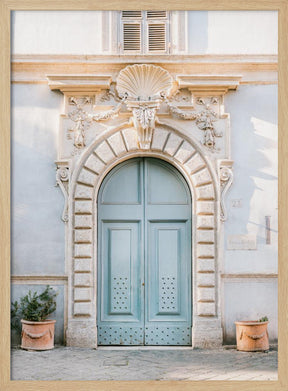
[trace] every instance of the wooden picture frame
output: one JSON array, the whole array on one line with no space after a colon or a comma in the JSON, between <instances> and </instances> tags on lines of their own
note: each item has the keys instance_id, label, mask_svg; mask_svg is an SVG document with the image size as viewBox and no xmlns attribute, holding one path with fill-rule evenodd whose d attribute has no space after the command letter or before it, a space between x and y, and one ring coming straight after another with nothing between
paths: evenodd
<instances>
[{"instance_id":1,"label":"wooden picture frame","mask_svg":"<svg viewBox=\"0 0 288 391\"><path fill-rule=\"evenodd\" d=\"M0 231L1 237L0 257L1 261L0 286L0 295L1 315L0 322L1 330L0 339L1 343L0 358L0 390L61 390L131 390L200 390L262 390L288 390L288 328L287 324L288 304L288 264L286 260L286 250L287 246L286 229L288 230L288 204L286 196L288 192L288 138L286 127L288 120L288 53L287 39L288 35L288 0L254 0L248 1L222 0L218 1L208 0L204 2L200 0L174 0L144 1L130 0L128 4L122 0L108 0L104 2L97 0L78 1L64 0L1 0L1 21L0 25L1 69L0 75L1 81L1 116L0 167L0 199L1 221ZM233 381L160 381L149 381L145 382L123 381L10 381L10 236L10 98L10 12L16 10L120 10L124 9L156 9L160 8L174 10L278 10L279 49L279 141L279 209L279 287L278 291L279 311L279 352L278 381L255 381L251 382Z\"/></svg>"}]
</instances>

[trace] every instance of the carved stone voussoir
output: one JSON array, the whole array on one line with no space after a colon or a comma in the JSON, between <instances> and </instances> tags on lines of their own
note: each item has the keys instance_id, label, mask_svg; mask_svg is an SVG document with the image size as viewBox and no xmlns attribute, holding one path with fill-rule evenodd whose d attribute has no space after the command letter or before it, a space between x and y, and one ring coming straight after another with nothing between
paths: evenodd
<instances>
[{"instance_id":1,"label":"carved stone voussoir","mask_svg":"<svg viewBox=\"0 0 288 391\"><path fill-rule=\"evenodd\" d=\"M68 208L69 186L70 175L69 168L69 162L67 161L57 161L55 162L56 166L56 186L59 186L64 196L65 201L62 215L62 219L64 222L68 222Z\"/></svg>"}]
</instances>

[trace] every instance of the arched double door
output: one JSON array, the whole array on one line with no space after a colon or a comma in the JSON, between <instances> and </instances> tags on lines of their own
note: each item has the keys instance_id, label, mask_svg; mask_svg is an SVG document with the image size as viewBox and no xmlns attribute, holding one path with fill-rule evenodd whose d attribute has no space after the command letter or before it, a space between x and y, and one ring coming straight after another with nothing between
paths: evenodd
<instances>
[{"instance_id":1,"label":"arched double door","mask_svg":"<svg viewBox=\"0 0 288 391\"><path fill-rule=\"evenodd\" d=\"M97 274L98 298L97 312L98 345L191 345L191 306L192 299L191 276L191 197L187 182L175 168L166 162L153 158L135 158L118 165L105 177L98 194L98 270Z\"/></svg>"}]
</instances>

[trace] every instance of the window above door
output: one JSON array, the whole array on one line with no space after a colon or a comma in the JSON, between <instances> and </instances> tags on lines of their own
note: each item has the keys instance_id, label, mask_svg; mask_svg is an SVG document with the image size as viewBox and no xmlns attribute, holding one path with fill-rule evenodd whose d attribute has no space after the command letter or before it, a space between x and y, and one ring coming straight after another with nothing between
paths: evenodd
<instances>
[{"instance_id":1,"label":"window above door","mask_svg":"<svg viewBox=\"0 0 288 391\"><path fill-rule=\"evenodd\" d=\"M121 11L120 16L120 52L123 54L168 54L171 45L170 40L169 28L170 22L170 15L169 11Z\"/></svg>"},{"instance_id":2,"label":"window above door","mask_svg":"<svg viewBox=\"0 0 288 391\"><path fill-rule=\"evenodd\" d=\"M126 10L122 11L102 11L102 54L136 56L156 55L187 54L187 11L157 11Z\"/></svg>"}]
</instances>

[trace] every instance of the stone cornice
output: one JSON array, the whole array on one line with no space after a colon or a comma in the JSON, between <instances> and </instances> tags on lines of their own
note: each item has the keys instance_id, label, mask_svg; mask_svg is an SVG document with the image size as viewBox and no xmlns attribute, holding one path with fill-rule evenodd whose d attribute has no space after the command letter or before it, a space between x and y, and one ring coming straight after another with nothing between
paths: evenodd
<instances>
[{"instance_id":1,"label":"stone cornice","mask_svg":"<svg viewBox=\"0 0 288 391\"><path fill-rule=\"evenodd\" d=\"M28 54L21 55L12 55L11 59L12 63L17 62L44 62L48 63L63 62L100 63L104 64L113 63L147 63L151 62L156 63L204 63L248 63L252 64L261 63L278 63L278 55L257 55L259 54L251 55L238 54L219 55L215 54L201 55L147 55L143 56L139 55L134 56L132 55L93 55L70 55Z\"/></svg>"},{"instance_id":2,"label":"stone cornice","mask_svg":"<svg viewBox=\"0 0 288 391\"><path fill-rule=\"evenodd\" d=\"M90 74L78 75L63 74L61 75L48 75L47 77L49 86L51 90L59 90L64 93L74 92L81 92L85 93L90 92L94 92L98 91L102 89L109 89L111 84L112 80L111 76L99 75L88 75Z\"/></svg>"},{"instance_id":3,"label":"stone cornice","mask_svg":"<svg viewBox=\"0 0 288 391\"><path fill-rule=\"evenodd\" d=\"M176 79L180 88L188 88L191 92L195 93L208 92L211 94L211 92L223 95L229 91L227 90L235 90L239 85L243 75L228 75L177 75Z\"/></svg>"},{"instance_id":4,"label":"stone cornice","mask_svg":"<svg viewBox=\"0 0 288 391\"><path fill-rule=\"evenodd\" d=\"M93 75L106 75L111 76L114 81L121 70L129 64L144 63L152 63L165 69L172 75L190 74L197 75L218 75L242 75L243 77L240 84L277 84L277 56L273 55L261 55L257 56L245 55L231 55L177 56L100 56L96 56L32 55L12 56L12 83L47 83L46 75L80 74Z\"/></svg>"}]
</instances>

